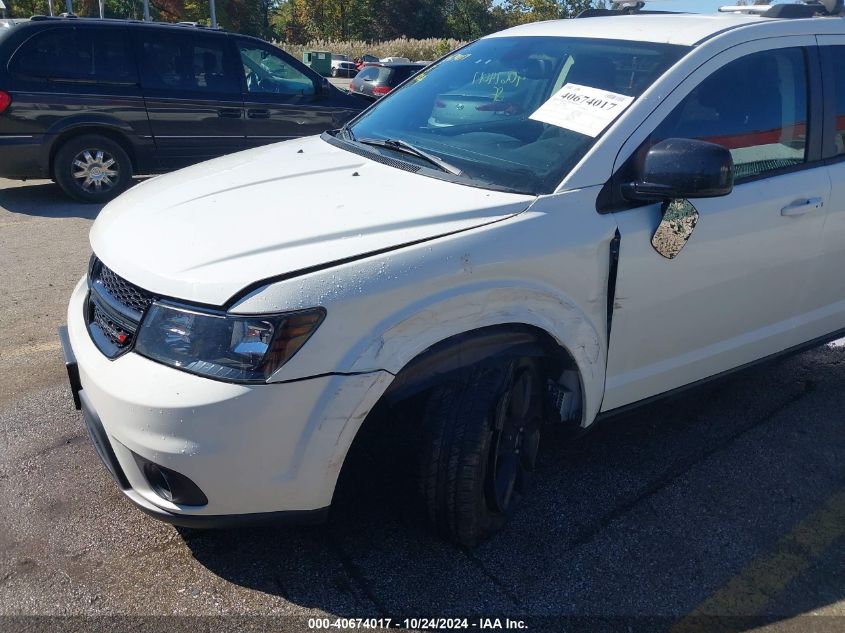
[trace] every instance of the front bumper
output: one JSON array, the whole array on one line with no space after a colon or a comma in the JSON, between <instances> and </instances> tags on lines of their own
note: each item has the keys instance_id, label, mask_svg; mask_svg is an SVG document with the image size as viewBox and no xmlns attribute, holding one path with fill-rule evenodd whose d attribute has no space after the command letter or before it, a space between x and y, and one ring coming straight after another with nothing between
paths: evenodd
<instances>
[{"instance_id":1,"label":"front bumper","mask_svg":"<svg viewBox=\"0 0 845 633\"><path fill-rule=\"evenodd\" d=\"M96 348L87 331L82 311L87 291L84 279L76 288L69 304L67 332L60 333L74 397L82 411L95 448L126 497L143 511L165 521L189 527L214 527L279 520L313 523L325 518L339 471L356 431L393 377L385 371L351 376L325 376L269 385L237 385L194 376L154 362L131 352L111 361ZM140 464L148 461L189 478L204 494L208 502L202 506L174 504L158 494Z\"/></svg>"}]
</instances>

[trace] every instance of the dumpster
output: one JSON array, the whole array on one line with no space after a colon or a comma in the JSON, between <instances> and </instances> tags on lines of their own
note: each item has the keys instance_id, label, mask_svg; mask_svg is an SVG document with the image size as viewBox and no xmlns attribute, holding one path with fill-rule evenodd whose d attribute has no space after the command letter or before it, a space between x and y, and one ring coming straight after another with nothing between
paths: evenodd
<instances>
[{"instance_id":1,"label":"dumpster","mask_svg":"<svg viewBox=\"0 0 845 633\"><path fill-rule=\"evenodd\" d=\"M323 76L329 76L331 73L331 51L307 51L303 53L302 62Z\"/></svg>"}]
</instances>

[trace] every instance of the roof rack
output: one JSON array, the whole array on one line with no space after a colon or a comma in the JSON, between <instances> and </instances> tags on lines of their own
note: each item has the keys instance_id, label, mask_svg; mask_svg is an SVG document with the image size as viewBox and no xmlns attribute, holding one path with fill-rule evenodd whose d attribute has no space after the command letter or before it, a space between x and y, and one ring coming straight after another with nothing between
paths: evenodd
<instances>
[{"instance_id":1,"label":"roof rack","mask_svg":"<svg viewBox=\"0 0 845 633\"><path fill-rule=\"evenodd\" d=\"M179 22L149 21L131 18L102 18L82 16L71 14L63 13L55 16L39 15L35 15L31 16L30 21L39 21L62 20L68 19L77 20L82 20L99 23L104 22L124 22L138 24L145 24L159 26L165 26L202 29L206 30L221 31L225 30L221 26L214 27L208 26L200 23L184 21Z\"/></svg>"},{"instance_id":2,"label":"roof rack","mask_svg":"<svg viewBox=\"0 0 845 633\"><path fill-rule=\"evenodd\" d=\"M585 9L575 16L577 18L602 17L637 14L642 15L669 14L681 14L686 12L658 10L643 10L646 4L645 0L612 0L610 9Z\"/></svg>"},{"instance_id":3,"label":"roof rack","mask_svg":"<svg viewBox=\"0 0 845 633\"><path fill-rule=\"evenodd\" d=\"M841 15L843 8L843 0L805 0L803 4L749 5L727 5L719 8L719 12L728 13L740 13L760 16L761 17L787 19L799 19L820 16L830 16Z\"/></svg>"},{"instance_id":4,"label":"roof rack","mask_svg":"<svg viewBox=\"0 0 845 633\"><path fill-rule=\"evenodd\" d=\"M719 12L748 14L762 17L786 19L796 19L820 16L834 16L842 14L845 0L804 0L803 4L749 5L727 5L719 8ZM578 14L576 18L604 17L611 16L639 14L678 14L683 12L644 10L645 0L614 0L610 9L587 9Z\"/></svg>"}]
</instances>

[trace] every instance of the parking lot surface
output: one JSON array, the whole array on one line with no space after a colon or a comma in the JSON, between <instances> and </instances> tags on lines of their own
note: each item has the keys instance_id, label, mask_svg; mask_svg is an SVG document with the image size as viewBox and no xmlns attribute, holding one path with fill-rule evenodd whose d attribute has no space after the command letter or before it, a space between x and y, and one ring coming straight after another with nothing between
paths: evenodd
<instances>
[{"instance_id":1,"label":"parking lot surface","mask_svg":"<svg viewBox=\"0 0 845 633\"><path fill-rule=\"evenodd\" d=\"M56 335L72 287L84 272L90 252L86 235L100 208L67 201L51 183L0 181L0 613L5 631L24 624L10 615L221 615L362 617L465 616L525 618L534 630L752 630L845 631L845 347L833 344L741 373L618 419L575 441L552 432L547 440L534 496L499 536L470 553L431 537L405 501L405 493L391 473L374 466L339 496L337 508L327 526L204 532L176 529L147 517L124 500L94 453L68 391ZM91 620L60 620L64 629L91 630ZM718 621L700 619L701 614L725 617Z\"/></svg>"}]
</instances>

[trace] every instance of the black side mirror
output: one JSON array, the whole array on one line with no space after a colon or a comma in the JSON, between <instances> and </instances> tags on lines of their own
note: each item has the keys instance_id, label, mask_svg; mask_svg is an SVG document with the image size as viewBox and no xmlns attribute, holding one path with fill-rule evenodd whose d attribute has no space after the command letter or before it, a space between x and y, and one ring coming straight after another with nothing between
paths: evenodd
<instances>
[{"instance_id":1,"label":"black side mirror","mask_svg":"<svg viewBox=\"0 0 845 633\"><path fill-rule=\"evenodd\" d=\"M717 144L691 139L671 138L660 142L650 148L645 158L641 178L635 182L623 185L623 195L630 200L663 200L718 197L727 195L732 191L734 178L732 157L728 150Z\"/></svg>"}]
</instances>

